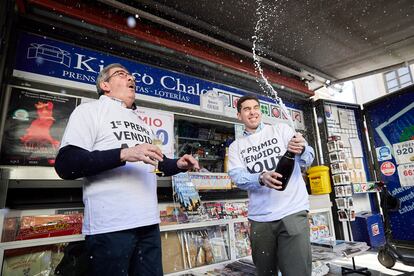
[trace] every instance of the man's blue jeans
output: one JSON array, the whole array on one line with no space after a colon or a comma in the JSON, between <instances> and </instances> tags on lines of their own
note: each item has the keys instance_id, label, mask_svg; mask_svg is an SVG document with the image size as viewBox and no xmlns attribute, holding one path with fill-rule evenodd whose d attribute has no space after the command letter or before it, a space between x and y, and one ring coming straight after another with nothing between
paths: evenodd
<instances>
[{"instance_id":1,"label":"man's blue jeans","mask_svg":"<svg viewBox=\"0 0 414 276\"><path fill-rule=\"evenodd\" d=\"M160 233L158 224L115 232L100 234L86 236L86 246L88 251L89 261L88 275L92 275L101 276L106 275L111 276L115 275L120 276L163 276L162 266L161 243Z\"/></svg>"}]
</instances>

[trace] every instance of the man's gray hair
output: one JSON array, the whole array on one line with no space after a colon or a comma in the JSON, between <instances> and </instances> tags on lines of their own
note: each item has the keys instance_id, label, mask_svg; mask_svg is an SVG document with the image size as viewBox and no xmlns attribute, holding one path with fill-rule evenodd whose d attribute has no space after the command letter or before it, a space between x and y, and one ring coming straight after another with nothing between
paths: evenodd
<instances>
[{"instance_id":1,"label":"man's gray hair","mask_svg":"<svg viewBox=\"0 0 414 276\"><path fill-rule=\"evenodd\" d=\"M100 72L97 78L96 83L97 90L98 94L98 96L104 95L104 91L100 88L100 83L108 80L109 76L110 76L109 73L110 69L117 67L121 68L127 71L128 71L124 66L118 63L112 63L103 68Z\"/></svg>"}]
</instances>

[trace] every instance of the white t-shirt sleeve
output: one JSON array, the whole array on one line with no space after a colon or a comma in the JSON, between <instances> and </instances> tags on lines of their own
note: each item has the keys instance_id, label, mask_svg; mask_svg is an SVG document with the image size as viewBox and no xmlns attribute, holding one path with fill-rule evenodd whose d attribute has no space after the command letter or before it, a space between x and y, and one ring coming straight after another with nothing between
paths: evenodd
<instances>
[{"instance_id":1,"label":"white t-shirt sleeve","mask_svg":"<svg viewBox=\"0 0 414 276\"><path fill-rule=\"evenodd\" d=\"M229 150L229 170L231 170L237 168L245 168L245 166L240 154L239 153L238 141L235 141L230 145Z\"/></svg>"},{"instance_id":2,"label":"white t-shirt sleeve","mask_svg":"<svg viewBox=\"0 0 414 276\"><path fill-rule=\"evenodd\" d=\"M92 152L96 139L97 135L97 124L95 116L96 112L90 112L94 108L88 104L84 104L77 107L72 113L70 117L63 136L61 144L61 148L68 145L71 145L79 147Z\"/></svg>"}]
</instances>

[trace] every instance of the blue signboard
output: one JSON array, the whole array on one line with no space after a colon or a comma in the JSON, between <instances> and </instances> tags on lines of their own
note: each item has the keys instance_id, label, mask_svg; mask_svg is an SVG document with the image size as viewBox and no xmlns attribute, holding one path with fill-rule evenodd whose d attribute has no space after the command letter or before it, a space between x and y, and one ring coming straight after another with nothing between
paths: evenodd
<instances>
[{"instance_id":1,"label":"blue signboard","mask_svg":"<svg viewBox=\"0 0 414 276\"><path fill-rule=\"evenodd\" d=\"M385 97L363 106L367 116L367 121L377 155L378 170L380 174L380 178L386 183L389 190L393 196L398 197L402 205L397 212L389 212L391 221L393 238L397 240L408 241L414 241L414 150L414 85L401 91L390 94Z\"/></svg>"},{"instance_id":2,"label":"blue signboard","mask_svg":"<svg viewBox=\"0 0 414 276\"><path fill-rule=\"evenodd\" d=\"M136 77L136 93L142 95L146 99L160 99L178 102L188 105L200 106L200 95L212 89L229 92L226 96L229 100L229 107L234 102L233 98L240 97L248 92L233 87L207 81L172 71L158 68L126 59L62 42L42 36L25 33L20 33L17 48L14 75L18 77L30 78L30 72L33 79L65 86L77 87L95 91L95 83L99 72L104 67L112 63L121 63ZM270 98L258 97L265 101L273 103ZM286 103L287 106L296 107L291 104Z\"/></svg>"}]
</instances>

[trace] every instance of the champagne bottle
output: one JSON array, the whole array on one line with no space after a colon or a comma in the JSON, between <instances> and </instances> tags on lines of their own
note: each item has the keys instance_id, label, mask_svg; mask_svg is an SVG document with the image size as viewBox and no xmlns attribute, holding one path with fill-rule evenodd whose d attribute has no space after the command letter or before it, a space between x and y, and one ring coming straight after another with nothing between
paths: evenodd
<instances>
[{"instance_id":1,"label":"champagne bottle","mask_svg":"<svg viewBox=\"0 0 414 276\"><path fill-rule=\"evenodd\" d=\"M278 179L282 182L282 188L278 190L280 191L284 191L285 190L287 186L294 169L295 163L295 154L291 152L287 151L285 153L280 159L275 170L276 172L281 173L282 177Z\"/></svg>"}]
</instances>

